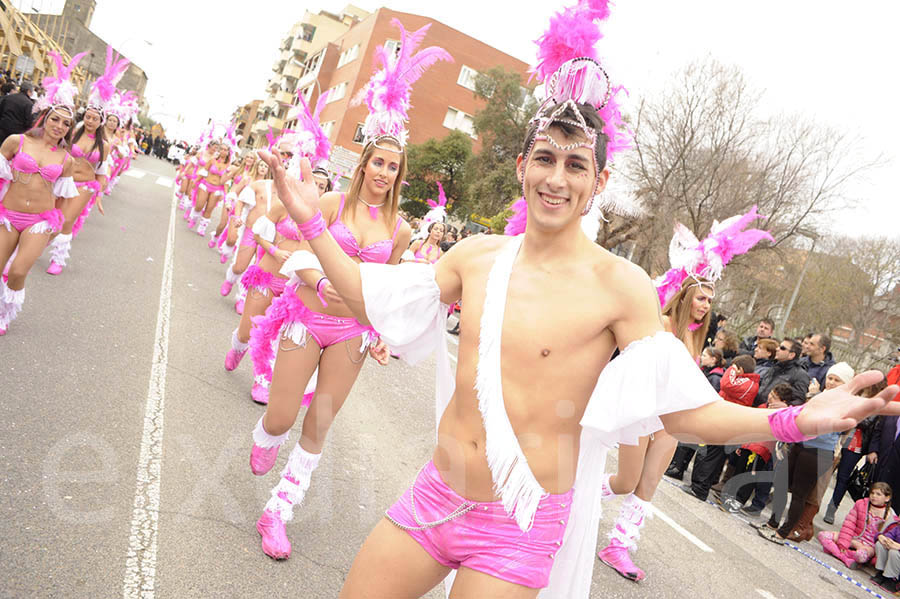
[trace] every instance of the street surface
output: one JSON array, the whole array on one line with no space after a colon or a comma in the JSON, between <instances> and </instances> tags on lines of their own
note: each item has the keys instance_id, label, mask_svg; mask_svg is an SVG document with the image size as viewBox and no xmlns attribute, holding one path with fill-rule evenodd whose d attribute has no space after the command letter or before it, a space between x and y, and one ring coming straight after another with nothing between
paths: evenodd
<instances>
[{"instance_id":1,"label":"street surface","mask_svg":"<svg viewBox=\"0 0 900 599\"><path fill-rule=\"evenodd\" d=\"M169 245L173 168L168 163L141 156L107 201L105 218L95 210L73 248L69 266L58 278L46 274L46 252L28 277L25 309L0 342L0 377L4 389L0 403L0 597L161 597L321 598L337 596L353 558L369 531L430 457L433 440L433 361L412 368L394 359L386 368L369 361L335 422L307 497L288 527L294 553L288 561L276 562L263 555L254 525L289 452L283 449L274 470L263 478L250 475L248 464L252 428L264 410L249 399L252 376L249 355L235 372L227 373L222 364L238 319L230 299L218 295L224 271L217 254L176 215ZM653 504L661 513L646 525L634 560L649 574L639 585L625 580L597 560L591 597L720 598L877 597L795 550L765 541L744 520L690 497L668 479L661 484ZM800 548L837 570L847 570L813 541ZM608 504L601 527L604 542L620 502ZM836 521L839 526L851 503L846 498ZM848 572L867 586L869 572ZM616 467L614 451L606 468ZM299 421L289 443L297 441ZM448 337L453 355L457 340ZM443 597L437 589L425 597Z\"/></svg>"}]
</instances>

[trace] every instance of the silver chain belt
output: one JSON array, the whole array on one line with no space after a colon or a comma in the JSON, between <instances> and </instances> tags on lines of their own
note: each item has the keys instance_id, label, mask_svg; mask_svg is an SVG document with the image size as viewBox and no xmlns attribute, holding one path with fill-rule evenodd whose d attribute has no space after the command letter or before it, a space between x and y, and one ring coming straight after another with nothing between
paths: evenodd
<instances>
[{"instance_id":1,"label":"silver chain belt","mask_svg":"<svg viewBox=\"0 0 900 599\"><path fill-rule=\"evenodd\" d=\"M385 513L386 517L394 524L403 530L412 531L420 531L436 527L459 517L467 513L477 507L477 503L464 502L455 508L450 514L439 520L432 522L422 522L418 517L415 505L415 483L419 476L418 474L410 489L410 497L411 509L414 520L420 526L409 526L401 524L392 518L389 514Z\"/></svg>"}]
</instances>

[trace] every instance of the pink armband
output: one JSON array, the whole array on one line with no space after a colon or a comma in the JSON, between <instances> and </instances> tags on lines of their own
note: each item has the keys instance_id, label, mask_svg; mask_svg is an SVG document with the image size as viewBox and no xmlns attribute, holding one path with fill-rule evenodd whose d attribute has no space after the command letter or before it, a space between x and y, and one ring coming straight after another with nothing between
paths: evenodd
<instances>
[{"instance_id":1,"label":"pink armband","mask_svg":"<svg viewBox=\"0 0 900 599\"><path fill-rule=\"evenodd\" d=\"M322 234L327 228L326 224L321 212L320 210L318 213L309 220L302 223L298 223L298 230L307 241L315 238Z\"/></svg>"},{"instance_id":2,"label":"pink armband","mask_svg":"<svg viewBox=\"0 0 900 599\"><path fill-rule=\"evenodd\" d=\"M779 409L768 416L770 428L776 440L789 443L794 443L809 440L816 436L805 436L799 429L796 424L796 419L803 407L804 406L794 406L787 408Z\"/></svg>"},{"instance_id":3,"label":"pink armband","mask_svg":"<svg viewBox=\"0 0 900 599\"><path fill-rule=\"evenodd\" d=\"M321 290L323 283L329 283L328 278L323 276L317 283L316 288L316 292L319 299L323 306L324 307L328 307L328 304Z\"/></svg>"},{"instance_id":4,"label":"pink armband","mask_svg":"<svg viewBox=\"0 0 900 599\"><path fill-rule=\"evenodd\" d=\"M275 256L275 252L278 250L277 245L273 244L268 248L267 252L272 256Z\"/></svg>"}]
</instances>

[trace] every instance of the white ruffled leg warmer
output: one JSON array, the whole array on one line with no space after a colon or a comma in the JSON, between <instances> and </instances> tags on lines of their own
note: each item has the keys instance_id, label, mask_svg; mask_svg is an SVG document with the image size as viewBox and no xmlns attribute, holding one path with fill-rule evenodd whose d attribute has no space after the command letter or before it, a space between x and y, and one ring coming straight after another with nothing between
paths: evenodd
<instances>
[{"instance_id":1,"label":"white ruffled leg warmer","mask_svg":"<svg viewBox=\"0 0 900 599\"><path fill-rule=\"evenodd\" d=\"M304 496L310 485L311 475L318 465L322 454L309 454L298 443L291 452L279 483L272 489L271 496L264 509L278 514L283 522L291 521L293 515L292 510L294 506L302 503Z\"/></svg>"},{"instance_id":2,"label":"white ruffled leg warmer","mask_svg":"<svg viewBox=\"0 0 900 599\"><path fill-rule=\"evenodd\" d=\"M237 328L233 331L232 338L232 348L237 352L242 352L246 351L249 347L249 342L240 342L238 335L238 330Z\"/></svg>"},{"instance_id":3,"label":"white ruffled leg warmer","mask_svg":"<svg viewBox=\"0 0 900 599\"><path fill-rule=\"evenodd\" d=\"M650 514L650 503L642 500L632 493L627 496L622 505L619 515L609 536L610 540L616 540L629 549L636 549L641 530Z\"/></svg>"},{"instance_id":4,"label":"white ruffled leg warmer","mask_svg":"<svg viewBox=\"0 0 900 599\"><path fill-rule=\"evenodd\" d=\"M23 307L25 294L24 288L20 290L13 290L8 287L7 284L0 279L0 328L6 329L9 325L17 316Z\"/></svg>"},{"instance_id":5,"label":"white ruffled leg warmer","mask_svg":"<svg viewBox=\"0 0 900 599\"><path fill-rule=\"evenodd\" d=\"M52 261L60 266L66 266L68 258L70 254L71 244L73 238L73 234L59 234L50 242L50 256Z\"/></svg>"}]
</instances>

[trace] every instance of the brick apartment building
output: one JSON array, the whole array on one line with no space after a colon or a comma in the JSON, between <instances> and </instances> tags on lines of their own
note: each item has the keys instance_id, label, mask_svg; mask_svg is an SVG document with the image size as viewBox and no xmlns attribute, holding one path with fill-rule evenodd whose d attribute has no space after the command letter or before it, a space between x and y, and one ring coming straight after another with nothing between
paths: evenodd
<instances>
[{"instance_id":1,"label":"brick apartment building","mask_svg":"<svg viewBox=\"0 0 900 599\"><path fill-rule=\"evenodd\" d=\"M310 44L302 71L283 96L285 101L299 89L313 107L322 91L332 90L321 116L321 124L333 143L332 168L348 175L357 162L362 146L361 127L368 113L365 105L351 106L351 100L373 75L375 47L384 44L395 49L400 45L399 32L389 23L396 17L409 32L428 24L432 24L420 48L442 46L454 57L454 63L439 62L429 68L414 86L411 97L409 144L418 144L433 138L442 138L455 129L464 131L472 136L476 153L481 146L474 132L471 117L483 107L483 101L474 97L476 74L497 66L520 73L524 84L527 79L527 64L429 17L381 8L354 23L336 38L317 40ZM265 135L252 141L255 148L265 144ZM282 121L281 126L289 128L296 123ZM279 107L286 113L290 106L282 102ZM297 98L293 96L290 104L297 104Z\"/></svg>"}]
</instances>

